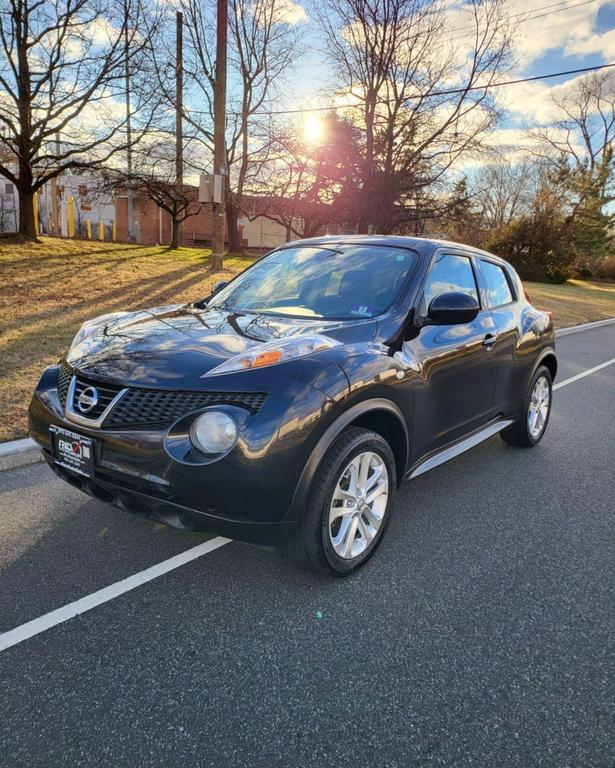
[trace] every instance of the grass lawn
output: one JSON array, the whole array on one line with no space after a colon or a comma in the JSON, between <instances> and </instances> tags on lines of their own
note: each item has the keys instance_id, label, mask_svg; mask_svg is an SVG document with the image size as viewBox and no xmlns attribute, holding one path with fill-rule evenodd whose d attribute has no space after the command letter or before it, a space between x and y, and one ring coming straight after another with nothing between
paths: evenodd
<instances>
[{"instance_id":1,"label":"grass lawn","mask_svg":"<svg viewBox=\"0 0 615 768\"><path fill-rule=\"evenodd\" d=\"M143 308L197 299L207 295L212 284L235 274L250 264L253 257L226 257L224 270L213 272L208 270L210 252L184 248L171 253L168 248L42 238L42 243L35 245L0 244L0 442L26 435L26 413L31 394L43 368L57 361L84 320L114 310ZM562 286L528 283L527 287L534 304L541 308L553 310L555 323L559 327L615 315L615 285L573 281Z\"/></svg>"},{"instance_id":2,"label":"grass lawn","mask_svg":"<svg viewBox=\"0 0 615 768\"><path fill-rule=\"evenodd\" d=\"M532 302L538 308L552 310L555 328L561 328L586 322L615 317L615 283L571 280L562 285L556 285L526 282L525 285Z\"/></svg>"},{"instance_id":3,"label":"grass lawn","mask_svg":"<svg viewBox=\"0 0 615 768\"><path fill-rule=\"evenodd\" d=\"M208 295L210 286L221 279L227 279L250 264L251 257L226 257L224 271L208 272L210 251L185 248L172 252L165 247L144 246L41 238L42 243L34 245L13 245L0 243L0 442L24 436L27 428L26 414L31 394L43 368L58 361L84 319L116 310L144 308L197 299Z\"/></svg>"}]
</instances>

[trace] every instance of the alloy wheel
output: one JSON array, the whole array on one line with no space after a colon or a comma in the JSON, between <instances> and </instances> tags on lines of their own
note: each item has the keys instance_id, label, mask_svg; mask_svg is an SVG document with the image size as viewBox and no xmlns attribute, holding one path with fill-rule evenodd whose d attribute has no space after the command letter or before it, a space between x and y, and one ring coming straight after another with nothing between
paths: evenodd
<instances>
[{"instance_id":1,"label":"alloy wheel","mask_svg":"<svg viewBox=\"0 0 615 768\"><path fill-rule=\"evenodd\" d=\"M539 376L534 385L531 396L527 415L528 431L533 439L537 439L541 434L545 427L549 410L550 398L550 389L549 384L545 376Z\"/></svg>"},{"instance_id":2,"label":"alloy wheel","mask_svg":"<svg viewBox=\"0 0 615 768\"><path fill-rule=\"evenodd\" d=\"M367 451L355 456L342 471L333 494L329 512L328 527L330 542L336 554L343 559L353 559L362 554L374 539L383 521L386 511L389 492L389 474L384 460L378 453Z\"/></svg>"}]
</instances>

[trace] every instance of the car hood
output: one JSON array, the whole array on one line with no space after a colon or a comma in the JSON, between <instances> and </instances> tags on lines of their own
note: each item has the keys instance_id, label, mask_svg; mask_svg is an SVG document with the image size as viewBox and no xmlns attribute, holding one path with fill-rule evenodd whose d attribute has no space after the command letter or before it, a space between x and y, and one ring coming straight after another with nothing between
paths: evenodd
<instances>
[{"instance_id":1,"label":"car hood","mask_svg":"<svg viewBox=\"0 0 615 768\"><path fill-rule=\"evenodd\" d=\"M90 337L72 346L66 357L69 364L86 375L133 385L203 389L203 375L226 360L251 348L274 340L307 333L319 333L328 335L341 341L353 342L373 337L375 321L329 321L292 318L214 309L200 309L192 305L175 305L126 314L106 322Z\"/></svg>"}]
</instances>

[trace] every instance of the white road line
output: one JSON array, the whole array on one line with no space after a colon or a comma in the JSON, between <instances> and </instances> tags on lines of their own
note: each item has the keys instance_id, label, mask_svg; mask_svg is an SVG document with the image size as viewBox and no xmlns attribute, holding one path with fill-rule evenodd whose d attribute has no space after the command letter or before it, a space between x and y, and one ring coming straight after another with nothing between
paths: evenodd
<instances>
[{"instance_id":1,"label":"white road line","mask_svg":"<svg viewBox=\"0 0 615 768\"><path fill-rule=\"evenodd\" d=\"M552 389L556 390L590 375L615 363L615 358L614 358L592 368L586 370L580 373L554 385Z\"/></svg>"},{"instance_id":2,"label":"white road line","mask_svg":"<svg viewBox=\"0 0 615 768\"><path fill-rule=\"evenodd\" d=\"M216 537L135 574L53 611L30 621L0 635L0 651L5 650L66 621L90 610L146 583L160 576L184 565L229 543L232 540L221 537Z\"/></svg>"}]
</instances>

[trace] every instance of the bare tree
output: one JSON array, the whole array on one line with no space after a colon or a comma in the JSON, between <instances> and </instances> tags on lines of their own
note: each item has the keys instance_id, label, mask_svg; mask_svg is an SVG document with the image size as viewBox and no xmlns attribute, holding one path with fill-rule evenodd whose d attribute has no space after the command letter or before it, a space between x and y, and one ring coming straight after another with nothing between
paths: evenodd
<instances>
[{"instance_id":1,"label":"bare tree","mask_svg":"<svg viewBox=\"0 0 615 768\"><path fill-rule=\"evenodd\" d=\"M177 173L175 148L168 139L167 132L161 129L155 139L153 130L133 155L133 169L131 173L121 169L109 169L103 172L103 179L98 188L98 193L123 194L127 190L131 190L135 196L149 199L168 214L171 220L171 249L176 249L181 245L183 221L202 212L203 204L198 201L198 190L196 186L184 183Z\"/></svg>"},{"instance_id":2,"label":"bare tree","mask_svg":"<svg viewBox=\"0 0 615 768\"><path fill-rule=\"evenodd\" d=\"M484 136L498 118L498 111L489 90L510 64L511 31L503 7L503 0L470 0L464 7L470 31L461 44L447 41L446 3L425 3L420 0L324 0L317 11L326 35L329 54L337 74L336 88L339 94L346 97L351 115L364 132L364 158L361 182L363 198L360 228L391 232L402 226L409 209L416 218L416 201L425 197L425 190L432 188L461 156L479 150Z\"/></svg>"},{"instance_id":3,"label":"bare tree","mask_svg":"<svg viewBox=\"0 0 615 768\"><path fill-rule=\"evenodd\" d=\"M501 159L500 161L483 166L473 180L471 192L471 197L480 226L494 231L508 224L520 215L526 213L530 210L540 185L540 175L541 164L525 158L516 163Z\"/></svg>"},{"instance_id":4,"label":"bare tree","mask_svg":"<svg viewBox=\"0 0 615 768\"><path fill-rule=\"evenodd\" d=\"M263 113L272 102L299 52L296 23L299 19L297 7L283 0L229 0L229 86L227 116L227 148L226 153L228 180L226 191L226 215L230 249L239 252L242 248L238 230L238 219L243 209L243 199L246 188L259 173L263 163L267 161L272 141L272 119ZM203 0L180 0L188 32L185 47L185 71L193 92L205 105L203 110L185 107L184 117L193 135L201 140L209 152L213 152L213 91L215 64L215 26L210 5ZM168 94L172 99L172 90L167 87Z\"/></svg>"},{"instance_id":5,"label":"bare tree","mask_svg":"<svg viewBox=\"0 0 615 768\"><path fill-rule=\"evenodd\" d=\"M571 90L552 94L552 100L558 116L554 123L548 128L541 128L529 131L530 135L540 146L539 156L557 163L563 154L574 166L584 166L592 170L600 163L608 149L613 147L615 140L615 77L612 72L599 72L581 76L575 83Z\"/></svg>"},{"instance_id":6,"label":"bare tree","mask_svg":"<svg viewBox=\"0 0 615 768\"><path fill-rule=\"evenodd\" d=\"M158 174L144 174L135 173L126 179L126 184L131 186L136 195L142 195L150 199L160 208L169 214L172 224L172 231L170 249L176 249L180 246L181 224L190 217L198 214L202 210L202 205L198 200L198 191L196 187L163 178Z\"/></svg>"},{"instance_id":7,"label":"bare tree","mask_svg":"<svg viewBox=\"0 0 615 768\"><path fill-rule=\"evenodd\" d=\"M35 238L33 194L51 179L70 170L99 168L127 146L126 113L124 106L125 75L127 67L138 80L142 55L149 43L152 27L147 19L143 0L0 0L0 145L5 151L0 166L0 174L15 184L19 197L19 233L23 238ZM152 89L142 89L136 83L132 114L133 120L143 116L145 104L152 96ZM134 131L133 140L137 142L142 132Z\"/></svg>"}]
</instances>

